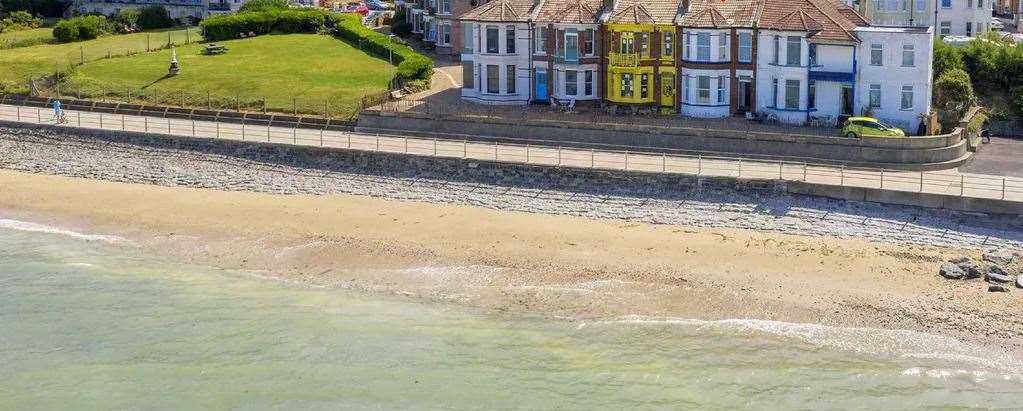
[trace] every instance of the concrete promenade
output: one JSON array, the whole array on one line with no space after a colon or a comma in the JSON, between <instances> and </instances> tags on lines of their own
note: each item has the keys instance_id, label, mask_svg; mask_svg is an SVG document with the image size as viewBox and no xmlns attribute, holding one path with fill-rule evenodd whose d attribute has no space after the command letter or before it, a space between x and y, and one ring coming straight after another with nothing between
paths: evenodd
<instances>
[{"instance_id":1,"label":"concrete promenade","mask_svg":"<svg viewBox=\"0 0 1023 411\"><path fill-rule=\"evenodd\" d=\"M980 174L966 174L953 170L924 172L860 169L779 161L571 148L529 145L486 143L416 137L273 126L75 111L67 110L65 127L149 133L176 136L367 151L374 151L497 162L603 170L691 175L709 178L728 178L770 181L787 185L790 192L840 198L970 211L1016 213L1023 208L1023 179ZM52 110L43 108L0 105L0 121L31 124L56 125ZM956 203L987 203L982 207L949 205L950 200Z\"/></svg>"}]
</instances>

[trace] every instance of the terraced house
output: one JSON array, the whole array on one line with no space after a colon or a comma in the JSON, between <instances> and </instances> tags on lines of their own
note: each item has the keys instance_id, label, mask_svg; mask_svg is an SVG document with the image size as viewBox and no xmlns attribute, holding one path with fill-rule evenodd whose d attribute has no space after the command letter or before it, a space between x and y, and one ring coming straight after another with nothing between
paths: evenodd
<instances>
[{"instance_id":1,"label":"terraced house","mask_svg":"<svg viewBox=\"0 0 1023 411\"><path fill-rule=\"evenodd\" d=\"M484 4L486 0L400 0L395 3L396 7L406 11L406 22L410 24L412 33L420 37L428 44L436 47L437 53L441 55L458 56L462 53L464 36L458 19L463 15L478 6Z\"/></svg>"},{"instance_id":2,"label":"terraced house","mask_svg":"<svg viewBox=\"0 0 1023 411\"><path fill-rule=\"evenodd\" d=\"M463 32L465 48L461 56L463 71L463 87L461 93L463 99L490 104L526 104L531 100L530 87L532 75L531 71L530 46L532 42L530 20L535 3L531 0L496 0L485 4L465 14L460 20Z\"/></svg>"},{"instance_id":3,"label":"terraced house","mask_svg":"<svg viewBox=\"0 0 1023 411\"><path fill-rule=\"evenodd\" d=\"M609 104L656 109L661 112L676 112L678 103L677 92L677 52L680 27L675 25L676 19L683 9L684 1L673 1L605 0L602 14L600 18L607 52L604 59L606 71L603 81L607 88L604 98Z\"/></svg>"},{"instance_id":4,"label":"terraced house","mask_svg":"<svg viewBox=\"0 0 1023 411\"><path fill-rule=\"evenodd\" d=\"M601 73L602 37L598 21L602 8L601 0L541 0L533 10L531 32L533 40L532 59L532 98L534 102L563 101L596 102L602 99Z\"/></svg>"},{"instance_id":5,"label":"terraced house","mask_svg":"<svg viewBox=\"0 0 1023 411\"><path fill-rule=\"evenodd\" d=\"M717 118L754 113L761 117L788 123L838 124L845 116L867 114L915 133L923 115L930 111L933 29L924 27L873 26L852 8L832 0L698 0L670 1L604 0L598 5L595 0L499 0L487 4L466 15L463 23L472 27L473 48L462 55L466 76L463 98L479 102L516 104L593 100L622 111L648 111Z\"/></svg>"},{"instance_id":6,"label":"terraced house","mask_svg":"<svg viewBox=\"0 0 1023 411\"><path fill-rule=\"evenodd\" d=\"M756 109L756 80L757 18L761 13L762 2L755 0L693 0L676 21L682 28L680 87L681 112L685 115L696 117L725 117L732 114L742 114Z\"/></svg>"}]
</instances>

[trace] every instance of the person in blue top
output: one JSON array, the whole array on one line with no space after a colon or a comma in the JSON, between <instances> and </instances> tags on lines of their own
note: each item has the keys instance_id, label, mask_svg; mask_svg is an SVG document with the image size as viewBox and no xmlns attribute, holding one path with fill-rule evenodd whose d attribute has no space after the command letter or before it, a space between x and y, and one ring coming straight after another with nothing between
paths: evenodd
<instances>
[{"instance_id":1,"label":"person in blue top","mask_svg":"<svg viewBox=\"0 0 1023 411\"><path fill-rule=\"evenodd\" d=\"M59 124L64 122L64 118L63 114L62 105L59 100L54 100L52 105L54 112L54 117L55 121Z\"/></svg>"}]
</instances>

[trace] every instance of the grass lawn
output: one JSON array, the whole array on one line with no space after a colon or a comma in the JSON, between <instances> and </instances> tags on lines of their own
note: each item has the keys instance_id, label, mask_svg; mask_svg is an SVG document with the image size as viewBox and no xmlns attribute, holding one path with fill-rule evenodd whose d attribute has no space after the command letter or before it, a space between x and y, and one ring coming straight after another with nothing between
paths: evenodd
<instances>
[{"instance_id":1,"label":"grass lawn","mask_svg":"<svg viewBox=\"0 0 1023 411\"><path fill-rule=\"evenodd\" d=\"M0 34L0 50L48 43L53 41L52 28L36 28L25 30L4 32Z\"/></svg>"},{"instance_id":2,"label":"grass lawn","mask_svg":"<svg viewBox=\"0 0 1023 411\"><path fill-rule=\"evenodd\" d=\"M185 29L179 28L121 35L111 35L92 40L81 42L57 44L47 44L0 50L0 92L25 92L27 88L27 79L31 76L39 76L52 74L58 70L66 70L69 64L80 62L83 58L86 62L112 55L122 55L147 51L147 37L150 48L158 48L166 45L169 33L171 42L182 45L186 40L197 41L201 39L198 28L189 28L187 37ZM23 32L12 32L12 36Z\"/></svg>"},{"instance_id":3,"label":"grass lawn","mask_svg":"<svg viewBox=\"0 0 1023 411\"><path fill-rule=\"evenodd\" d=\"M192 44L176 49L181 71L176 77L166 77L170 56L169 50L95 61L79 67L69 80L69 87L83 89L83 95L115 95L121 99L199 106L206 106L208 94L214 106L234 107L237 98L245 108L261 108L264 100L269 111L292 112L293 99L299 111L310 113L322 113L326 102L332 115L351 115L365 95L382 93L386 88L396 69L386 61L366 54L345 42L326 35L311 34L261 35L254 38L217 42L230 50L225 54L213 56L201 55L202 44Z\"/></svg>"}]
</instances>

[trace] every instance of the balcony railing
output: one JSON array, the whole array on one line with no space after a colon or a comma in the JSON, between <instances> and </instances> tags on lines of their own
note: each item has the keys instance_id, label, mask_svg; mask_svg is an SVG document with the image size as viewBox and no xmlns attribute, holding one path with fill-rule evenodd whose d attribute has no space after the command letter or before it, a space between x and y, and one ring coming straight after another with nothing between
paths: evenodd
<instances>
[{"instance_id":1,"label":"balcony railing","mask_svg":"<svg viewBox=\"0 0 1023 411\"><path fill-rule=\"evenodd\" d=\"M638 54L634 53L609 53L609 62L610 66L617 67L634 67L638 66L639 59Z\"/></svg>"}]
</instances>

